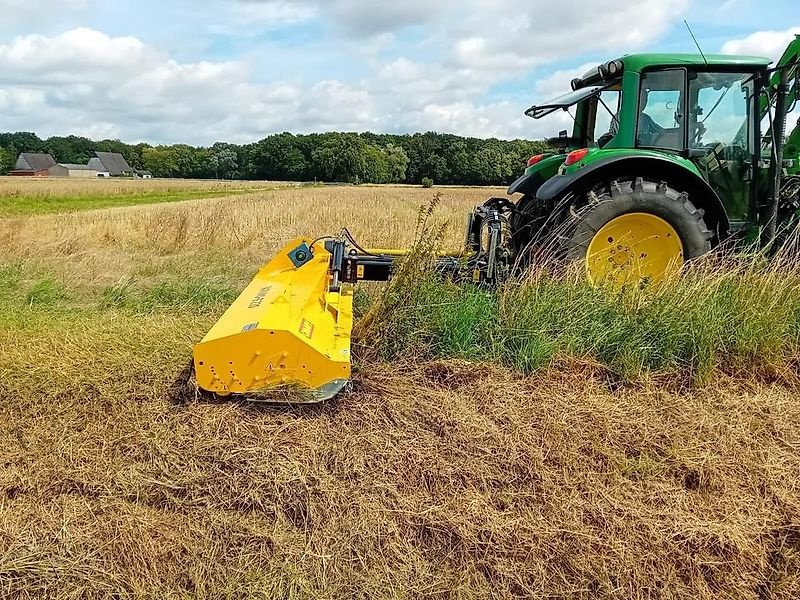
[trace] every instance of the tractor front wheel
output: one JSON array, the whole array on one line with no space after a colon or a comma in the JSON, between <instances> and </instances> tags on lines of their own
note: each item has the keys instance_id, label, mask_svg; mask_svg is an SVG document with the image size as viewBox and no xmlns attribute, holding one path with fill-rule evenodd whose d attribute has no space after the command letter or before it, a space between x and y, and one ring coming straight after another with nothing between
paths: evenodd
<instances>
[{"instance_id":1,"label":"tractor front wheel","mask_svg":"<svg viewBox=\"0 0 800 600\"><path fill-rule=\"evenodd\" d=\"M593 283L617 286L632 284L638 285L659 281L681 268L685 261L702 255L710 250L713 233L706 225L703 211L696 208L687 195L672 188L666 183L658 183L639 178L629 180L619 179L596 187L579 202L569 206L566 218L555 233L565 257L571 261L581 261L585 264L586 274Z\"/></svg>"}]
</instances>

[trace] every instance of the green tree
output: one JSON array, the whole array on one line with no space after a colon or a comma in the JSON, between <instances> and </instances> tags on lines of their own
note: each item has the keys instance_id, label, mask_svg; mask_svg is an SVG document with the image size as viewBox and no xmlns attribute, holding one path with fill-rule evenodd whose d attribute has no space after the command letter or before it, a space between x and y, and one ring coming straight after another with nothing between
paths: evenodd
<instances>
[{"instance_id":1,"label":"green tree","mask_svg":"<svg viewBox=\"0 0 800 600\"><path fill-rule=\"evenodd\" d=\"M232 179L236 174L238 167L238 154L231 148L220 147L222 148L212 149L208 158L209 169L217 179Z\"/></svg>"},{"instance_id":2,"label":"green tree","mask_svg":"<svg viewBox=\"0 0 800 600\"><path fill-rule=\"evenodd\" d=\"M271 135L257 142L245 145L218 143L208 148L180 144L153 147L148 144L129 145L119 140L103 140L96 142L81 136L52 137L43 141L33 132L0 133L0 147L8 150L15 157L20 152L51 152L58 161L84 163L97 151L120 152L134 169L145 169L160 177L211 178L244 178L295 181L318 179L331 181L388 183L392 182L421 183L423 178L431 178L438 184L494 185L508 184L520 175L529 156L547 151L546 143L533 141L468 138L431 132L411 135L336 133L294 135L287 132Z\"/></svg>"},{"instance_id":3,"label":"green tree","mask_svg":"<svg viewBox=\"0 0 800 600\"><path fill-rule=\"evenodd\" d=\"M405 181L409 162L409 158L403 148L390 142L384 150L388 165L388 175L387 182L394 183L399 183Z\"/></svg>"},{"instance_id":4,"label":"green tree","mask_svg":"<svg viewBox=\"0 0 800 600\"><path fill-rule=\"evenodd\" d=\"M368 183L388 183L390 174L388 157L384 150L372 144L366 144L363 151L364 159L364 169L360 176L361 181Z\"/></svg>"},{"instance_id":5,"label":"green tree","mask_svg":"<svg viewBox=\"0 0 800 600\"><path fill-rule=\"evenodd\" d=\"M16 153L9 149L0 147L0 175L7 175L14 167L16 160Z\"/></svg>"},{"instance_id":6,"label":"green tree","mask_svg":"<svg viewBox=\"0 0 800 600\"><path fill-rule=\"evenodd\" d=\"M72 135L65 137L54 137L48 138L45 142L46 148L46 152L50 153L57 162L64 163L85 164L93 155L97 144L88 138Z\"/></svg>"},{"instance_id":7,"label":"green tree","mask_svg":"<svg viewBox=\"0 0 800 600\"><path fill-rule=\"evenodd\" d=\"M17 132L15 133L8 133L0 134L0 146L11 149L17 154L24 152L47 152L45 142L38 137L35 133L27 132Z\"/></svg>"},{"instance_id":8,"label":"green tree","mask_svg":"<svg viewBox=\"0 0 800 600\"><path fill-rule=\"evenodd\" d=\"M171 147L163 146L144 148L142 154L144 168L156 177L164 178L177 177L179 170L176 154Z\"/></svg>"},{"instance_id":9,"label":"green tree","mask_svg":"<svg viewBox=\"0 0 800 600\"><path fill-rule=\"evenodd\" d=\"M340 182L358 182L364 180L366 169L367 144L363 139L354 134L333 133L324 135L321 144L312 154L312 161L315 173L319 179Z\"/></svg>"},{"instance_id":10,"label":"green tree","mask_svg":"<svg viewBox=\"0 0 800 600\"><path fill-rule=\"evenodd\" d=\"M281 133L266 138L255 144L250 153L251 169L251 174L254 178L266 180L295 181L300 181L308 177L309 161L300 144L302 136L298 136L288 133Z\"/></svg>"}]
</instances>

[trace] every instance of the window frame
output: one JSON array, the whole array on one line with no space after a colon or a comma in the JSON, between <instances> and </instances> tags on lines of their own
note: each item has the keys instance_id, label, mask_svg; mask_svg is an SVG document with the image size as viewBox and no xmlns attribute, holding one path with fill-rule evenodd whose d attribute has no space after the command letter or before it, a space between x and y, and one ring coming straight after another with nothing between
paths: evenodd
<instances>
[{"instance_id":1,"label":"window frame","mask_svg":"<svg viewBox=\"0 0 800 600\"><path fill-rule=\"evenodd\" d=\"M607 132L604 132L598 135L597 126L597 116L606 110L601 104L602 93L611 91L617 93L617 107L616 116L612 115L611 124L616 117L617 121L617 131L614 137L619 134L623 99L622 83L620 79L619 89L612 89L616 86L610 86L588 99L588 107L586 123L587 137L587 143L591 143L596 146L599 138ZM591 124L591 131L589 131L589 124Z\"/></svg>"},{"instance_id":2,"label":"window frame","mask_svg":"<svg viewBox=\"0 0 800 600\"><path fill-rule=\"evenodd\" d=\"M747 99L745 122L747 126L748 136L747 142L750 147L751 152L755 154L756 146L760 141L760 122L756 123L755 115L758 110L758 100L760 88L758 70L752 70L742 69L740 65L729 66L725 65L714 66L708 65L700 65L690 71L694 74L706 73L717 74L750 75L753 83L753 95ZM691 88L693 79L687 73L687 103L691 98ZM687 135L687 148L689 148L688 141ZM698 92L698 100L699 96L699 87Z\"/></svg>"},{"instance_id":3,"label":"window frame","mask_svg":"<svg viewBox=\"0 0 800 600\"><path fill-rule=\"evenodd\" d=\"M665 67L655 67L644 70L640 73L638 85L636 92L636 118L635 127L633 132L634 138L634 147L638 149L646 149L663 151L677 153L685 153L688 147L688 131L687 122L688 100L688 68L679 66L669 66ZM681 137L682 143L681 148L672 148L659 146L645 145L639 143L639 131L640 119L643 109L641 105L642 88L647 77L651 74L666 72L682 72L682 99L681 103L682 119L681 127L683 131Z\"/></svg>"}]
</instances>

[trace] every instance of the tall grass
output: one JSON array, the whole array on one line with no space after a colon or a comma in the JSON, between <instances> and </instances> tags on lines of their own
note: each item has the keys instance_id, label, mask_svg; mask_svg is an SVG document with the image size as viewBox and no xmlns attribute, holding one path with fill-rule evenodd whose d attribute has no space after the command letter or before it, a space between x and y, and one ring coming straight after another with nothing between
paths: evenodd
<instances>
[{"instance_id":1,"label":"tall grass","mask_svg":"<svg viewBox=\"0 0 800 600\"><path fill-rule=\"evenodd\" d=\"M679 373L702 385L718 369L743 372L790 367L800 354L800 260L788 252L768 262L761 254L723 258L711 255L686 267L684 272L659 285L622 291L592 286L576 268L557 274L544 267L494 290L455 283L438 278L418 255L404 265L382 299L372 310L358 337L360 345L383 359L394 360L411 355L421 358L460 358L492 361L527 373L547 366L560 357L586 359L604 364L620 377L631 380L651 373Z\"/></svg>"}]
</instances>

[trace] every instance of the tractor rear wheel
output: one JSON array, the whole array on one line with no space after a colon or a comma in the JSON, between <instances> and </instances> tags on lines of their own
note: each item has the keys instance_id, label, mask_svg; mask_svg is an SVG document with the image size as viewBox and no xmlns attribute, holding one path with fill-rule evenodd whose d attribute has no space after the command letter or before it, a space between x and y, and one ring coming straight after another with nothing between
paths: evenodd
<instances>
[{"instance_id":1,"label":"tractor rear wheel","mask_svg":"<svg viewBox=\"0 0 800 600\"><path fill-rule=\"evenodd\" d=\"M637 285L660 281L683 266L685 261L701 256L710 250L713 233L706 225L703 211L693 205L688 195L672 188L666 183L658 183L641 178L621 179L598 185L583 198L570 204L565 211L566 217L553 232L554 241L562 256L570 261L584 262L587 277L595 284L607 283L614 286Z\"/></svg>"},{"instance_id":2,"label":"tractor rear wheel","mask_svg":"<svg viewBox=\"0 0 800 600\"><path fill-rule=\"evenodd\" d=\"M548 212L541 201L537 199L535 193L529 193L524 195L516 204L516 211L512 215L510 221L513 242L515 250L518 254L522 253L535 237L543 221L548 216Z\"/></svg>"}]
</instances>

